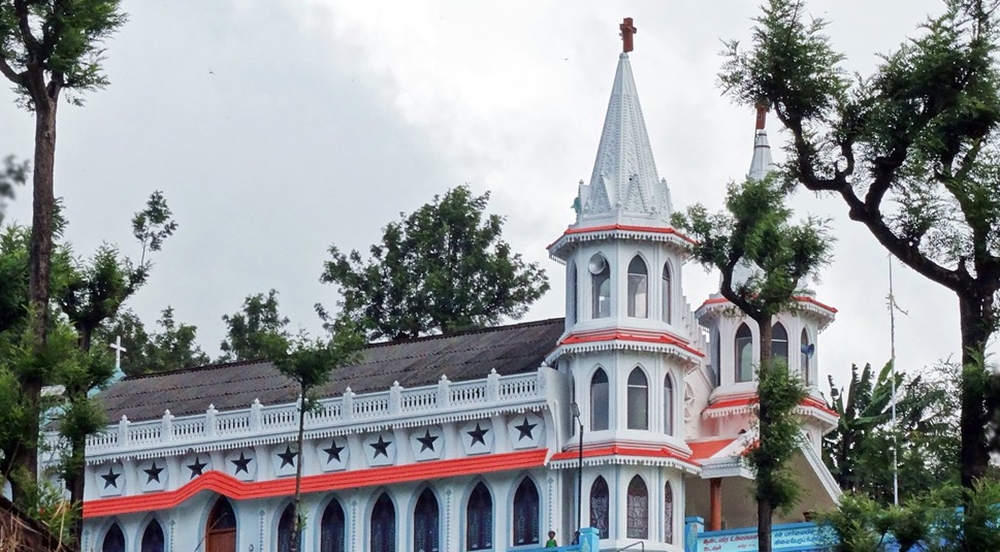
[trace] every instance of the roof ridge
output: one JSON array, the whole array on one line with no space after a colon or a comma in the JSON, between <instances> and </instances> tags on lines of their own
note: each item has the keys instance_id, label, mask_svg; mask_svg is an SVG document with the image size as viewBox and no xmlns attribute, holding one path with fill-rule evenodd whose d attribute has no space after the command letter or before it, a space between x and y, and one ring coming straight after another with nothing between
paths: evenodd
<instances>
[{"instance_id":1,"label":"roof ridge","mask_svg":"<svg viewBox=\"0 0 1000 552\"><path fill-rule=\"evenodd\" d=\"M271 362L270 360L262 357L258 358L241 360L224 362L218 362L195 366L156 372L149 372L127 376L120 381L132 381L154 377L200 371L204 371L211 370Z\"/></svg>"},{"instance_id":2,"label":"roof ridge","mask_svg":"<svg viewBox=\"0 0 1000 552\"><path fill-rule=\"evenodd\" d=\"M446 333L422 336L411 338L401 338L389 341L370 343L364 348L368 349L410 343L427 341L481 333L487 333L506 330L537 326L549 324L565 320L565 317L554 317L552 318L499 326L492 326L455 331Z\"/></svg>"}]
</instances>

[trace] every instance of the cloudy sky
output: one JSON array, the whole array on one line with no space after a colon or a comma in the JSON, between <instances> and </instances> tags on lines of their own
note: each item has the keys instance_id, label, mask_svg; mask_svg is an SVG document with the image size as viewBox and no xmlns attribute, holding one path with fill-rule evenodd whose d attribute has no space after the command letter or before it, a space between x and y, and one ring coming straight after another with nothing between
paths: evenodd
<instances>
[{"instance_id":1,"label":"cloudy sky","mask_svg":"<svg viewBox=\"0 0 1000 552\"><path fill-rule=\"evenodd\" d=\"M364 249L378 238L384 224L454 186L468 182L476 192L492 191L491 210L507 216L506 236L516 250L548 269L554 288L529 312L527 320L562 316L562 267L547 258L545 248L574 218L570 208L578 180L590 175L620 46L617 27L623 16L633 16L639 30L631 60L660 174L670 183L675 209L699 202L719 209L727 182L745 175L751 155L754 115L722 98L716 82L723 39L746 39L758 3L742 0L688 2L581 0L484 2L480 0L370 1L300 0L124 0L130 21L108 46L106 67L112 86L87 97L84 109L64 105L60 114L56 183L71 222L69 238L82 255L106 240L134 253L128 221L152 190L164 190L181 228L155 259L153 278L131 304L150 326L164 306L173 305L178 319L198 326L201 345L213 356L224 333L220 315L236 311L246 295L275 288L294 325L315 329L314 303L336 304L336 290L317 282L328 245ZM794 200L801 213L833 217L837 239L835 263L824 273L817 297L839 309L837 321L820 337L821 369L842 379L852 363L884 363L889 357L886 254L863 229L848 221L839 200L801 193ZM866 71L942 4L937 0L812 0L811 12L832 21L828 33L848 56L847 69ZM950 294L900 266L896 271L897 302L909 313L897 320L899 365L913 371L955 354L959 347L956 302ZM0 155L30 156L32 140L31 116L14 108L12 92L0 88ZM712 292L717 277L690 265L684 274L687 298L694 308ZM24 192L7 214L26 223L31 209ZM772 128L773 147L787 138Z\"/></svg>"}]
</instances>

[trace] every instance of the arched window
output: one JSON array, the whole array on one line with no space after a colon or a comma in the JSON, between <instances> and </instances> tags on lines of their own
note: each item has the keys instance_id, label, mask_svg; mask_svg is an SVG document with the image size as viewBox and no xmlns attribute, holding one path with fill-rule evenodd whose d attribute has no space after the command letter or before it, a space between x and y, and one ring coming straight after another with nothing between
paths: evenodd
<instances>
[{"instance_id":1,"label":"arched window","mask_svg":"<svg viewBox=\"0 0 1000 552\"><path fill-rule=\"evenodd\" d=\"M801 358L800 358L802 377L803 381L806 386L812 385L811 376L811 359L815 351L815 345L810 343L808 333L806 329L803 329L801 334L800 341Z\"/></svg>"},{"instance_id":2,"label":"arched window","mask_svg":"<svg viewBox=\"0 0 1000 552\"><path fill-rule=\"evenodd\" d=\"M141 552L164 552L165 546L164 534L161 526L155 519L150 521L143 533L140 549Z\"/></svg>"},{"instance_id":3,"label":"arched window","mask_svg":"<svg viewBox=\"0 0 1000 552\"><path fill-rule=\"evenodd\" d=\"M591 259L589 265L589 269L591 273L592 293L592 309L591 314L594 319L609 317L611 313L611 293L610 268L606 259L601 255L594 255Z\"/></svg>"},{"instance_id":4,"label":"arched window","mask_svg":"<svg viewBox=\"0 0 1000 552\"><path fill-rule=\"evenodd\" d=\"M568 283L567 281L568 307L567 312L569 324L574 324L579 320L578 305L578 282L576 264L571 262L567 271Z\"/></svg>"},{"instance_id":5,"label":"arched window","mask_svg":"<svg viewBox=\"0 0 1000 552\"><path fill-rule=\"evenodd\" d=\"M629 375L627 383L627 429L648 430L648 382L646 376L640 368L636 367Z\"/></svg>"},{"instance_id":6,"label":"arched window","mask_svg":"<svg viewBox=\"0 0 1000 552\"><path fill-rule=\"evenodd\" d=\"M785 363L787 368L788 358L788 335L784 326L779 322L772 325L772 358L776 361L781 358Z\"/></svg>"},{"instance_id":7,"label":"arched window","mask_svg":"<svg viewBox=\"0 0 1000 552\"><path fill-rule=\"evenodd\" d=\"M102 552L125 552L125 538L121 528L116 522L109 529L104 538L102 546Z\"/></svg>"},{"instance_id":8,"label":"arched window","mask_svg":"<svg viewBox=\"0 0 1000 552\"><path fill-rule=\"evenodd\" d=\"M599 530L599 538L604 539L609 538L609 508L610 506L608 485L603 477L598 476L592 485L590 495L590 525Z\"/></svg>"},{"instance_id":9,"label":"arched window","mask_svg":"<svg viewBox=\"0 0 1000 552\"><path fill-rule=\"evenodd\" d=\"M493 549L493 509L492 498L486 486L480 481L470 495L467 507L466 531L467 551Z\"/></svg>"},{"instance_id":10,"label":"arched window","mask_svg":"<svg viewBox=\"0 0 1000 552\"><path fill-rule=\"evenodd\" d=\"M323 513L320 524L320 552L345 552L346 547L345 540L345 516L343 508L335 498L328 504Z\"/></svg>"},{"instance_id":11,"label":"arched window","mask_svg":"<svg viewBox=\"0 0 1000 552\"><path fill-rule=\"evenodd\" d=\"M590 389L590 401L591 431L607 430L609 426L609 381L607 375L602 369L598 369L592 377Z\"/></svg>"},{"instance_id":12,"label":"arched window","mask_svg":"<svg viewBox=\"0 0 1000 552\"><path fill-rule=\"evenodd\" d=\"M674 392L673 381L669 374L665 377L664 384L663 406L664 416L664 433L668 435L674 435Z\"/></svg>"},{"instance_id":13,"label":"arched window","mask_svg":"<svg viewBox=\"0 0 1000 552\"><path fill-rule=\"evenodd\" d=\"M673 544L674 522L674 500L671 483L667 482L664 491L664 541L669 544Z\"/></svg>"},{"instance_id":14,"label":"arched window","mask_svg":"<svg viewBox=\"0 0 1000 552\"><path fill-rule=\"evenodd\" d=\"M721 385L721 335L717 328L712 331L712 356L710 368L710 380L716 387Z\"/></svg>"},{"instance_id":15,"label":"arched window","mask_svg":"<svg viewBox=\"0 0 1000 552\"><path fill-rule=\"evenodd\" d=\"M280 552L289 552L292 550L293 538L297 539L295 550L301 550L301 533L295 536L295 509L293 505L289 503L284 510L279 521L277 535L277 542L276 550Z\"/></svg>"},{"instance_id":16,"label":"arched window","mask_svg":"<svg viewBox=\"0 0 1000 552\"><path fill-rule=\"evenodd\" d=\"M649 534L648 530L649 508L648 494L647 487L643 479L639 475L635 475L632 479L627 488L627 538L647 539Z\"/></svg>"},{"instance_id":17,"label":"arched window","mask_svg":"<svg viewBox=\"0 0 1000 552\"><path fill-rule=\"evenodd\" d=\"M672 304L671 281L671 275L669 263L665 263L662 272L662 287L661 291L662 301L662 320L668 323L672 323Z\"/></svg>"},{"instance_id":18,"label":"arched window","mask_svg":"<svg viewBox=\"0 0 1000 552\"><path fill-rule=\"evenodd\" d=\"M429 489L425 489L420 495L417 501L413 517L413 552L439 552L440 548L439 536L440 530L440 524L438 502L433 492Z\"/></svg>"},{"instance_id":19,"label":"arched window","mask_svg":"<svg viewBox=\"0 0 1000 552\"><path fill-rule=\"evenodd\" d=\"M370 535L370 552L396 552L396 515L393 503L387 493L383 492L376 501L371 514Z\"/></svg>"},{"instance_id":20,"label":"arched window","mask_svg":"<svg viewBox=\"0 0 1000 552\"><path fill-rule=\"evenodd\" d=\"M516 546L539 543L539 497L536 485L528 478L524 478L514 493L512 525L513 545Z\"/></svg>"},{"instance_id":21,"label":"arched window","mask_svg":"<svg viewBox=\"0 0 1000 552\"><path fill-rule=\"evenodd\" d=\"M752 335L750 329L744 322L738 329L735 337L736 382L747 382L752 381L753 372L752 371L753 358Z\"/></svg>"},{"instance_id":22,"label":"arched window","mask_svg":"<svg viewBox=\"0 0 1000 552\"><path fill-rule=\"evenodd\" d=\"M210 513L206 533L206 552L227 552L236 550L237 518L229 501L225 497L220 497Z\"/></svg>"},{"instance_id":23,"label":"arched window","mask_svg":"<svg viewBox=\"0 0 1000 552\"><path fill-rule=\"evenodd\" d=\"M627 282L627 313L628 317L646 318L648 314L648 273L646 264L639 256L635 256L630 263L628 267Z\"/></svg>"}]
</instances>

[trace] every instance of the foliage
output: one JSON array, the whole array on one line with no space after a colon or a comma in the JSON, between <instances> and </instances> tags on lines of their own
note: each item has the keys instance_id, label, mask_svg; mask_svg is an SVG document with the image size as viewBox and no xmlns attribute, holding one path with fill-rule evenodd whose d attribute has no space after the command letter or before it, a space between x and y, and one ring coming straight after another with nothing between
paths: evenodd
<instances>
[{"instance_id":1,"label":"foliage","mask_svg":"<svg viewBox=\"0 0 1000 552\"><path fill-rule=\"evenodd\" d=\"M271 289L266 296L260 293L246 297L242 310L231 315L225 315L221 318L227 327L227 335L220 345L222 353L220 360L226 361L255 359L267 357L269 353L274 347L273 339L287 339L289 335L286 328L290 319L279 314L277 294L276 290Z\"/></svg>"},{"instance_id":2,"label":"foliage","mask_svg":"<svg viewBox=\"0 0 1000 552\"><path fill-rule=\"evenodd\" d=\"M136 214L132 220L133 235L141 245L141 252L139 264L139 270L143 272L149 271L146 256L147 251L152 252L160 251L166 238L172 235L177 228L177 223L172 217L172 213L167 204L166 200L161 191L157 190L153 192L147 202L146 208Z\"/></svg>"},{"instance_id":3,"label":"foliage","mask_svg":"<svg viewBox=\"0 0 1000 552\"><path fill-rule=\"evenodd\" d=\"M140 318L131 309L123 309L99 331L96 339L106 343L113 343L116 337L121 337L122 345L127 351L122 357L121 364L123 373L128 376L174 370L208 364L210 359L197 344L197 327L176 321L173 308L168 306L162 312L156 323L160 331L148 332Z\"/></svg>"},{"instance_id":4,"label":"foliage","mask_svg":"<svg viewBox=\"0 0 1000 552\"><path fill-rule=\"evenodd\" d=\"M800 183L811 191L830 191L848 206L850 218L863 224L884 248L922 276L954 292L959 302L963 369L960 424L962 484L970 489L989 465L989 436L996 433L994 379L978 365L990 337L1000 326L996 297L1000 287L1000 116L1000 69L998 65L997 0L944 0L944 14L927 19L916 36L882 57L873 75L849 78L839 64L844 59L824 33L825 21L808 18L802 0L769 0L756 22L749 50L732 41L720 80L727 93L738 103L769 102L791 136L785 170L790 183Z\"/></svg>"},{"instance_id":5,"label":"foliage","mask_svg":"<svg viewBox=\"0 0 1000 552\"><path fill-rule=\"evenodd\" d=\"M842 490L866 495L883 505L892 503L893 497L891 449L894 445L898 447L898 477L901 501L923 494L929 489L958 480L958 436L957 419L954 415L958 407L958 375L955 367L944 364L937 379L898 372L895 377L897 393L897 425L893 429L891 422L892 379L891 364L887 364L875 375L869 363L862 371L852 365L852 378L846 392L835 387L830 379L831 393L828 406L839 415L838 427L824 437L824 459Z\"/></svg>"},{"instance_id":6,"label":"foliage","mask_svg":"<svg viewBox=\"0 0 1000 552\"><path fill-rule=\"evenodd\" d=\"M340 319L360 328L369 339L414 337L435 332L446 332L497 324L503 317L518 318L550 287L545 272L535 263L525 263L502 238L503 217L484 214L490 193L475 197L466 184L450 190L399 221L389 223L383 230L382 242L370 247L371 259L364 260L357 250L345 255L333 244L330 249L331 260L326 262L321 281L338 285L342 296Z\"/></svg>"},{"instance_id":7,"label":"foliage","mask_svg":"<svg viewBox=\"0 0 1000 552\"><path fill-rule=\"evenodd\" d=\"M22 185L26 182L29 172L30 164L26 161L18 163L13 155L5 157L3 166L0 170L0 225L3 221L5 207L6 205L5 200L12 199L16 196L14 192L16 186Z\"/></svg>"}]
</instances>

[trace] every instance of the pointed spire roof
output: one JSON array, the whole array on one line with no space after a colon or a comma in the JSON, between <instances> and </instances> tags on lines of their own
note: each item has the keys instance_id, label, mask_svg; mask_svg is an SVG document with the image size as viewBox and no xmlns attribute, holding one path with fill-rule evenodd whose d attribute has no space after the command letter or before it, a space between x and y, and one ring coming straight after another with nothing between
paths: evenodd
<instances>
[{"instance_id":1,"label":"pointed spire roof","mask_svg":"<svg viewBox=\"0 0 1000 552\"><path fill-rule=\"evenodd\" d=\"M622 51L619 59L602 133L592 174L589 184L581 184L579 203L580 215L578 226L586 219L600 219L603 224L612 218L614 222L624 222L628 219L646 224L667 225L671 209L669 190L665 181L658 176L628 54Z\"/></svg>"},{"instance_id":2,"label":"pointed spire roof","mask_svg":"<svg viewBox=\"0 0 1000 552\"><path fill-rule=\"evenodd\" d=\"M748 177L754 180L762 180L775 169L772 159L765 127L766 123L766 114L769 109L766 104L760 103L757 106L757 115L753 154Z\"/></svg>"}]
</instances>

